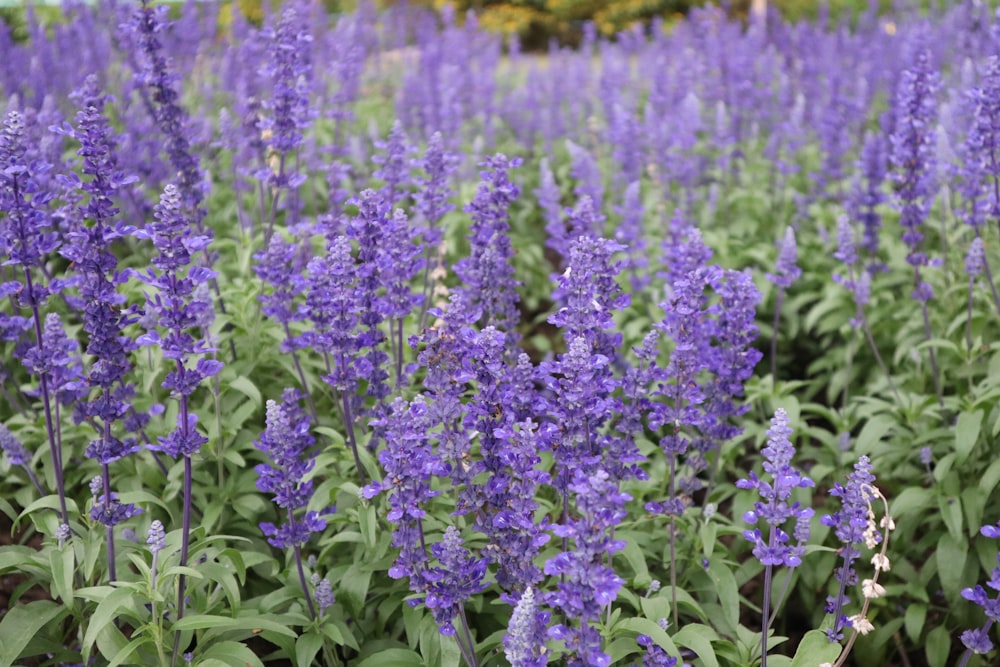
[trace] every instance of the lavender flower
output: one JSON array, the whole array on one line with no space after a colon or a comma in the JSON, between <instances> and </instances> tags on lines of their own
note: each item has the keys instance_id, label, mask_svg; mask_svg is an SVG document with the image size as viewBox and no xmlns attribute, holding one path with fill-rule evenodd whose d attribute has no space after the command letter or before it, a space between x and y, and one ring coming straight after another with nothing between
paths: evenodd
<instances>
[{"instance_id":1,"label":"lavender flower","mask_svg":"<svg viewBox=\"0 0 1000 667\"><path fill-rule=\"evenodd\" d=\"M802 508L798 502L788 503L794 489L813 487L814 483L790 465L795 450L789 439L792 432L785 409L778 408L767 432L767 445L762 451L765 457L764 470L773 478L770 484L758 478L752 471L748 478L737 481L736 486L742 489L756 489L763 501L755 502L754 509L743 516L746 523L755 524L762 518L770 528L767 542L763 538L760 531L756 529L744 532L744 537L754 545L753 554L766 566L784 565L793 568L801 564L804 547L801 543L794 547L788 545L789 535L780 528L790 519L807 519L813 515L812 508ZM804 533L807 540L808 529Z\"/></svg>"},{"instance_id":2,"label":"lavender flower","mask_svg":"<svg viewBox=\"0 0 1000 667\"><path fill-rule=\"evenodd\" d=\"M466 208L472 219L469 229L471 248L470 255L457 262L455 269L463 284L454 291L458 295L456 316L461 322L471 323L481 321L484 326L492 325L503 331L512 344L518 339L516 328L520 316L517 307L518 295L516 290L518 285L511 262L513 251L509 234L509 208L521 191L510 179L509 170L520 165L520 160L498 154L484 161L480 175L482 179L474 199Z\"/></svg>"},{"instance_id":3,"label":"lavender flower","mask_svg":"<svg viewBox=\"0 0 1000 667\"><path fill-rule=\"evenodd\" d=\"M602 651L600 635L592 624L598 619L601 611L615 600L624 580L609 567L607 556L623 549L626 543L611 538L611 532L625 516L624 506L632 497L622 492L605 471L599 469L589 473L578 470L569 487L578 517L565 519L553 529L554 535L574 544L572 551L566 548L546 562L544 570L547 575L560 577L557 589L550 597L550 603L564 614L566 621L552 626L548 633L550 638L564 642L570 657L569 665L598 665L604 667L610 664L610 657Z\"/></svg>"},{"instance_id":4,"label":"lavender flower","mask_svg":"<svg viewBox=\"0 0 1000 667\"><path fill-rule=\"evenodd\" d=\"M389 207L393 207L401 198L405 184L409 181L410 154L414 151L401 124L397 119L393 125L386 141L377 141L375 146L385 152L372 157L372 161L381 166L372 175L384 182L383 194L385 202Z\"/></svg>"},{"instance_id":5,"label":"lavender flower","mask_svg":"<svg viewBox=\"0 0 1000 667\"><path fill-rule=\"evenodd\" d=\"M314 458L308 451L316 440L309 434L310 422L298 407L298 394L293 390L285 390L281 404L268 400L266 408L266 429L254 445L268 456L268 462L254 467L258 476L257 487L261 492L273 494L276 505L286 511L287 521L280 526L267 522L261 524L261 529L268 538L269 543L276 548L301 547L308 541L311 533L323 531L326 523L316 511L307 511L301 519L296 516L297 511L306 507L311 499L313 491L312 481L306 479L314 464Z\"/></svg>"},{"instance_id":6,"label":"lavender flower","mask_svg":"<svg viewBox=\"0 0 1000 667\"><path fill-rule=\"evenodd\" d=\"M967 156L972 160L979 160L982 165L982 172L993 181L992 192L989 197L989 212L1000 223L1000 56L994 55L988 58L982 80L982 86L972 92L972 100L976 104L970 135L970 148L974 155Z\"/></svg>"},{"instance_id":7,"label":"lavender flower","mask_svg":"<svg viewBox=\"0 0 1000 667\"><path fill-rule=\"evenodd\" d=\"M917 50L912 67L902 73L896 99L895 130L891 137L891 161L894 167L893 180L896 186L896 198L901 211L900 223L904 229L903 240L910 249L906 259L917 271L928 263L927 255L919 248L924 237L919 228L927 218L934 195L935 181L936 103L935 99L940 77L931 67L929 48L924 47Z\"/></svg>"},{"instance_id":8,"label":"lavender flower","mask_svg":"<svg viewBox=\"0 0 1000 667\"><path fill-rule=\"evenodd\" d=\"M433 475L447 474L447 470L429 445L427 433L430 424L428 406L419 395L411 404L398 397L390 407L390 412L376 424L385 433L386 447L379 452L378 459L385 473L384 481L371 483L362 489L362 495L369 499L384 491L388 491L390 509L385 519L396 525L393 535L393 546L400 549L400 554L387 574L394 579L409 577L411 590L422 592L422 574L427 568L428 555L425 546L422 519L427 514L424 507L429 500L441 493L430 488Z\"/></svg>"},{"instance_id":9,"label":"lavender flower","mask_svg":"<svg viewBox=\"0 0 1000 667\"><path fill-rule=\"evenodd\" d=\"M435 132L429 140L424 156L417 164L427 176L417 181L417 189L414 194L416 208L426 225L423 236L428 253L440 245L443 233L439 226L442 217L456 207L448 201L453 192L450 180L457 167L458 157L446 149L440 132Z\"/></svg>"},{"instance_id":10,"label":"lavender flower","mask_svg":"<svg viewBox=\"0 0 1000 667\"><path fill-rule=\"evenodd\" d=\"M677 663L677 658L667 655L666 651L661 647L654 643L653 639L647 635L641 634L636 637L636 642L647 650L642 656L642 667L675 667Z\"/></svg>"},{"instance_id":11,"label":"lavender flower","mask_svg":"<svg viewBox=\"0 0 1000 667\"><path fill-rule=\"evenodd\" d=\"M330 607L335 603L335 598L332 589L332 584L328 578L320 578L314 573L312 582L314 586L314 595L320 616Z\"/></svg>"},{"instance_id":12,"label":"lavender flower","mask_svg":"<svg viewBox=\"0 0 1000 667\"><path fill-rule=\"evenodd\" d=\"M875 257L879 248L879 235L881 227L881 216L876 209L888 199L881 191L888 170L885 140L883 134L876 132L868 132L865 136L856 167L857 175L845 204L852 221L860 224L863 230L861 246L871 257Z\"/></svg>"},{"instance_id":13,"label":"lavender flower","mask_svg":"<svg viewBox=\"0 0 1000 667\"><path fill-rule=\"evenodd\" d=\"M779 248L779 252L774 274L766 274L767 279L782 289L788 289L801 275L802 271L797 265L798 254L795 233L793 227L787 227Z\"/></svg>"},{"instance_id":14,"label":"lavender flower","mask_svg":"<svg viewBox=\"0 0 1000 667\"><path fill-rule=\"evenodd\" d=\"M853 624L841 611L850 601L845 592L848 586L853 586L858 580L852 563L861 555L859 546L866 543L873 547L881 538L872 526L869 517L869 508L873 495L872 490L875 479L867 456L861 456L848 477L846 487L836 483L830 494L841 499L842 508L831 515L824 515L821 519L822 524L833 528L838 541L842 544L841 555L843 562L836 572L839 587L838 594L827 598L826 612L834 615L834 626L826 631L830 642L837 642L843 638L843 629Z\"/></svg>"},{"instance_id":15,"label":"lavender flower","mask_svg":"<svg viewBox=\"0 0 1000 667\"><path fill-rule=\"evenodd\" d=\"M754 545L753 554L765 567L762 613L762 634L761 643L762 667L767 663L767 636L772 616L778 610L771 611L772 578L774 566L783 565L792 569L801 564L805 544L809 536L809 522L813 514L812 508L802 508L798 502L788 503L794 489L814 486L813 481L791 466L791 460L794 455L794 447L789 439L792 433L785 409L778 408L767 432L767 445L762 451L765 457L764 470L773 478L771 483L765 482L750 471L748 479L737 480L736 487L743 489L756 489L762 500L754 503L754 509L744 515L745 522L756 525L762 518L768 526L766 541L758 528L744 532L744 537ZM788 544L790 537L782 527L789 519L796 519L794 533L797 543L794 547Z\"/></svg>"},{"instance_id":16,"label":"lavender flower","mask_svg":"<svg viewBox=\"0 0 1000 667\"><path fill-rule=\"evenodd\" d=\"M45 493L40 481L31 466L31 455L17 437L12 434L6 426L0 424L0 451L2 451L6 460L9 465L23 467L39 495L44 497Z\"/></svg>"},{"instance_id":17,"label":"lavender flower","mask_svg":"<svg viewBox=\"0 0 1000 667\"><path fill-rule=\"evenodd\" d=\"M48 255L60 245L59 237L52 229L52 220L45 207L51 195L39 189L37 177L49 167L40 161L29 162L25 139L24 119L18 112L8 113L0 130L0 210L4 215L0 216L0 254L10 257L4 264L22 267L23 281L13 281L3 284L3 292L14 298L14 304L31 309L36 345L40 352L44 344L41 308L51 289L36 281L35 272L44 274L44 263ZM62 463L62 453L58 433L58 420L53 420L49 383L48 364L40 373L39 379L51 456L54 463L57 493L59 497L62 523L69 523L65 497Z\"/></svg>"},{"instance_id":18,"label":"lavender flower","mask_svg":"<svg viewBox=\"0 0 1000 667\"><path fill-rule=\"evenodd\" d=\"M261 522L260 527L271 546L281 549L292 547L300 582L311 617L317 618L310 590L305 579L301 548L309 541L312 534L323 531L327 524L318 512L311 510L300 512L309 504L313 494L312 481L306 479L315 464L315 454L308 451L316 440L309 434L310 422L298 405L299 395L294 389L285 389L281 404L268 400L266 407L266 428L255 445L268 457L268 462L254 467L258 476L257 487L261 492L273 494L275 505L284 510L284 521L279 525L269 522Z\"/></svg>"},{"instance_id":19,"label":"lavender flower","mask_svg":"<svg viewBox=\"0 0 1000 667\"><path fill-rule=\"evenodd\" d=\"M425 604L432 612L442 634L448 636L455 634L453 623L454 618L459 615L464 616L463 608L466 601L486 588L485 576L487 567L487 560L474 558L465 546L458 530L453 526L448 526L441 541L431 546L431 551L441 564L424 572L423 577L426 593ZM466 651L474 647L465 646Z\"/></svg>"},{"instance_id":20,"label":"lavender flower","mask_svg":"<svg viewBox=\"0 0 1000 667\"><path fill-rule=\"evenodd\" d=\"M151 96L148 107L165 139L165 151L176 174L178 188L184 209L197 229L201 230L205 212L202 206L206 187L205 180L190 145L188 128L189 120L179 101L181 97L175 87L178 76L170 72L168 60L164 55L160 36L169 25L166 16L169 8L164 5L149 7L149 0L142 0L142 4L134 13L130 29L138 43L139 53L135 54L141 63L137 77Z\"/></svg>"},{"instance_id":21,"label":"lavender flower","mask_svg":"<svg viewBox=\"0 0 1000 667\"><path fill-rule=\"evenodd\" d=\"M982 608L987 618L987 622L982 628L967 630L961 636L962 641L969 651L979 654L986 653L993 649L993 645L989 638L989 631L994 623L1000 622L1000 595L994 598L990 598L986 590L980 583L973 588L966 588L961 591L962 597L974 603ZM979 532L985 537L993 539L1000 538L1000 524L983 526ZM986 585L995 590L1000 590L1000 568L994 568ZM962 662L963 666L968 659L966 655ZM1000 564L1000 553L996 561Z\"/></svg>"},{"instance_id":22,"label":"lavender flower","mask_svg":"<svg viewBox=\"0 0 1000 667\"><path fill-rule=\"evenodd\" d=\"M347 235L358 243L356 295L356 304L360 313L360 323L364 328L358 339L359 346L367 351L364 355L364 365L359 367L360 376L368 382L368 394L381 402L390 392L386 381L388 374L383 367L389 356L380 348L385 336L378 326L384 320L388 307L384 301L382 273L392 272L392 267L385 265L383 261L382 237L385 227L391 224L388 207L381 194L371 190L364 190L357 202L359 213L348 225Z\"/></svg>"},{"instance_id":23,"label":"lavender flower","mask_svg":"<svg viewBox=\"0 0 1000 667\"><path fill-rule=\"evenodd\" d=\"M522 594L513 611L503 640L505 656L512 667L545 667L548 660L546 653L546 627L550 618L550 613L538 610L538 603L533 589L529 586Z\"/></svg>"}]
</instances>

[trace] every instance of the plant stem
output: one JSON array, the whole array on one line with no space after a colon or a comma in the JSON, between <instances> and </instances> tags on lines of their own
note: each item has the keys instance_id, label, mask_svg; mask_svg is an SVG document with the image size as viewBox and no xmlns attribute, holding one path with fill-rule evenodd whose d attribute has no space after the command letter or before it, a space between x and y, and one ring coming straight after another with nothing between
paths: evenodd
<instances>
[{"instance_id":1,"label":"plant stem","mask_svg":"<svg viewBox=\"0 0 1000 667\"><path fill-rule=\"evenodd\" d=\"M775 309L770 347L771 374L773 382L776 382L776 361L777 345L778 329L780 322L780 315L784 293L784 288L779 288L776 299Z\"/></svg>"},{"instance_id":2,"label":"plant stem","mask_svg":"<svg viewBox=\"0 0 1000 667\"><path fill-rule=\"evenodd\" d=\"M300 584L303 590L310 616L313 621L317 621L317 616L311 593L310 593L306 579L303 565L301 547L299 544L294 547L294 553ZM292 510L289 506L288 511L288 518L290 523L294 523L294 519Z\"/></svg>"}]
</instances>

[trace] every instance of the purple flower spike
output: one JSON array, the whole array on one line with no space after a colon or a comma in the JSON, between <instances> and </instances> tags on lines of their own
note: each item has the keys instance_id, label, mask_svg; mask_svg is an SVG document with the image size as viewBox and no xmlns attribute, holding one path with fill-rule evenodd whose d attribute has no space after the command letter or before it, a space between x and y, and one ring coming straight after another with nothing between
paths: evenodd
<instances>
[{"instance_id":1,"label":"purple flower spike","mask_svg":"<svg viewBox=\"0 0 1000 667\"><path fill-rule=\"evenodd\" d=\"M813 514L812 508L802 508L798 502L788 503L795 488L806 488L814 486L813 481L792 467L791 461L795 451L789 438L792 433L785 410L778 408L771 422L772 426L767 433L767 445L762 451L765 457L764 470L771 476L772 482L764 481L751 472L748 479L739 480L736 485L743 489L756 489L763 500L754 503L754 509L744 516L745 521L755 525L761 518L771 527L770 536L766 540L757 529L744 532L744 537L754 544L754 555L765 565L784 565L791 568L799 566L804 550L804 543L808 538L808 520ZM788 546L789 536L780 527L791 519L797 520L797 533L802 538L797 546Z\"/></svg>"},{"instance_id":2,"label":"purple flower spike","mask_svg":"<svg viewBox=\"0 0 1000 667\"><path fill-rule=\"evenodd\" d=\"M637 636L636 641L639 645L645 648L647 653L643 654L642 663L642 667L675 667L677 663L677 658L667 655L666 651L661 647L654 643L653 639L647 635L641 634Z\"/></svg>"},{"instance_id":3,"label":"purple flower spike","mask_svg":"<svg viewBox=\"0 0 1000 667\"><path fill-rule=\"evenodd\" d=\"M506 657L512 667L545 667L548 660L546 653L546 628L551 614L538 610L538 603L533 589L529 587L523 593L515 606L503 641Z\"/></svg>"},{"instance_id":4,"label":"purple flower spike","mask_svg":"<svg viewBox=\"0 0 1000 667\"><path fill-rule=\"evenodd\" d=\"M486 559L473 557L465 546L458 530L453 526L448 526L441 542L432 546L431 551L440 563L440 567L433 568L424 573L423 577L427 592L425 602L438 624L442 635L452 635L456 632L452 622L469 599L486 588L485 576L487 567Z\"/></svg>"},{"instance_id":5,"label":"purple flower spike","mask_svg":"<svg viewBox=\"0 0 1000 667\"><path fill-rule=\"evenodd\" d=\"M858 579L852 563L861 556L860 545L867 544L872 546L881 540L880 534L869 523L869 504L873 497L872 491L875 480L868 457L861 456L848 477L846 487L836 483L830 494L841 499L842 508L833 514L821 517L821 524L834 528L834 533L842 545L841 552L843 563L836 571L839 587L838 595L827 598L827 613L834 614L834 626L826 631L830 642L840 641L843 637L843 629L852 623L842 612L843 607L851 601L845 594L847 587L855 585Z\"/></svg>"},{"instance_id":6,"label":"purple flower spike","mask_svg":"<svg viewBox=\"0 0 1000 667\"><path fill-rule=\"evenodd\" d=\"M266 428L255 445L267 455L269 462L254 467L258 475L257 488L262 492L273 494L276 505L284 510L287 520L280 528L270 523L261 523L261 529L268 537L268 542L276 548L301 547L309 540L311 533L321 532L327 523L314 511L305 512L300 519L296 512L306 507L312 497L313 490L312 481L305 479L314 466L314 456L307 451L315 441L309 432L310 421L298 406L298 394L293 390L286 390L282 402L267 401Z\"/></svg>"},{"instance_id":7,"label":"purple flower spike","mask_svg":"<svg viewBox=\"0 0 1000 667\"><path fill-rule=\"evenodd\" d=\"M792 228L788 227L779 246L779 253L774 274L768 273L765 277L773 283L783 289L788 289L802 273L801 269L797 266L797 260L798 254L795 233Z\"/></svg>"},{"instance_id":8,"label":"purple flower spike","mask_svg":"<svg viewBox=\"0 0 1000 667\"><path fill-rule=\"evenodd\" d=\"M516 290L519 284L515 277L511 261L514 254L509 233L509 208L521 191L510 179L509 171L520 165L520 160L498 154L487 159L480 174L482 179L474 199L466 208L472 220L469 229L471 248L470 255L457 263L454 269L464 283L455 290L456 321L471 323L481 320L484 326L493 325L504 332L509 342L514 343L518 337L516 329L520 316L517 306L519 298Z\"/></svg>"}]
</instances>

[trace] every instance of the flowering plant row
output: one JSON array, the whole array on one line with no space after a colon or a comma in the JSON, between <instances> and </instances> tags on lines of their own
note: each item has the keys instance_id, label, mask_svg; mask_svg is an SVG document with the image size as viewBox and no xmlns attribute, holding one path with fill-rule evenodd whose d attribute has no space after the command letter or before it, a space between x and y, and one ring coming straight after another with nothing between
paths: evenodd
<instances>
[{"instance_id":1,"label":"flowering plant row","mask_svg":"<svg viewBox=\"0 0 1000 667\"><path fill-rule=\"evenodd\" d=\"M165 7L67 3L65 23L32 26L24 44L0 30L0 84L6 99L0 134L0 419L0 527L0 667L19 665L586 665L989 665L1000 604L982 585L999 591L996 434L1000 432L994 226L1000 230L1000 19L970 1L930 21L901 9L889 19L870 11L854 25L730 22L719 9L701 9L670 31L657 24L602 40L589 25L581 48L535 59L479 30L474 18L401 9L327 17L313 3L287 2L255 26L239 19L222 35L214 9L192 3L171 23Z\"/></svg>"}]
</instances>

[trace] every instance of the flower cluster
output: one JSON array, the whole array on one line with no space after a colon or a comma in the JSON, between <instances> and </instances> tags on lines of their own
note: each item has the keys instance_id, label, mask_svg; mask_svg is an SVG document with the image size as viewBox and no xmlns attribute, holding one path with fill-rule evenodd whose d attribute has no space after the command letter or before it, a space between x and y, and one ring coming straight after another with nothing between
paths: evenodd
<instances>
[{"instance_id":1,"label":"flower cluster","mask_svg":"<svg viewBox=\"0 0 1000 667\"><path fill-rule=\"evenodd\" d=\"M268 457L268 462L255 467L258 476L257 487L261 492L273 494L275 505L285 511L285 522L278 526L270 522L261 523L260 527L274 548L300 547L307 543L312 533L321 532L327 524L318 512L310 510L297 517L297 512L308 506L313 494L312 480L306 479L314 465L314 455L309 451L315 441L309 432L310 424L308 417L303 414L298 404L298 394L293 390L285 390L281 404L268 400L266 408L266 428L255 445Z\"/></svg>"},{"instance_id":2,"label":"flower cluster","mask_svg":"<svg viewBox=\"0 0 1000 667\"><path fill-rule=\"evenodd\" d=\"M986 624L982 628L966 630L961 636L962 643L973 653L983 654L993 650L993 644L989 637L989 631L993 624L1000 622L1000 595L990 598L986 590L980 583L973 588L966 588L961 591L961 596L982 608L987 618ZM985 537L993 539L1000 538L1000 524L983 526L979 532ZM1000 591L1000 567L994 567L986 586L996 591ZM1000 564L1000 553L996 561Z\"/></svg>"},{"instance_id":3,"label":"flower cluster","mask_svg":"<svg viewBox=\"0 0 1000 667\"><path fill-rule=\"evenodd\" d=\"M567 545L572 542L574 549L565 549L545 562L544 570L547 575L560 577L556 591L550 594L549 603L565 615L566 621L553 625L549 630L550 638L564 642L571 656L570 665L595 665L606 667L610 662L610 657L602 651L600 635L592 623L598 620L601 611L615 600L619 590L625 582L608 565L608 556L625 548L625 542L612 539L611 533L626 515L624 507L631 497L621 491L605 470L596 470L588 474L579 469L568 489L575 502L576 517L566 519L553 527L553 533ZM570 626L569 620L577 621L578 625Z\"/></svg>"},{"instance_id":4,"label":"flower cluster","mask_svg":"<svg viewBox=\"0 0 1000 667\"><path fill-rule=\"evenodd\" d=\"M761 479L754 473L750 471L749 478L736 481L737 488L757 490L762 500L754 503L754 509L744 515L745 522L756 525L762 518L769 528L766 539L758 528L744 532L744 537L754 545L753 553L764 566L784 565L793 569L801 564L805 544L810 534L809 523L814 511L809 507L802 507L799 502L789 502L794 489L813 487L815 483L808 477L803 475L790 464L795 451L790 439L792 433L786 411L778 407L767 432L767 445L762 451L765 458L764 469L772 479L771 483ZM790 535L781 528L787 521L795 519L794 535L797 545L789 545Z\"/></svg>"},{"instance_id":5,"label":"flower cluster","mask_svg":"<svg viewBox=\"0 0 1000 667\"><path fill-rule=\"evenodd\" d=\"M833 528L838 541L842 544L840 551L842 563L835 573L838 584L838 594L827 598L826 612L834 615L834 626L827 630L827 635L831 642L841 641L844 627L856 627L852 620L841 612L850 601L846 594L847 587L857 584L857 576L853 564L861 555L860 548L862 544L873 549L882 539L875 525L871 503L876 497L874 486L875 478L871 471L871 464L867 456L861 456L848 477L846 486L837 483L830 493L841 500L841 508L833 514L821 517L822 524ZM888 561L877 554L873 562L877 569L888 570Z\"/></svg>"}]
</instances>

